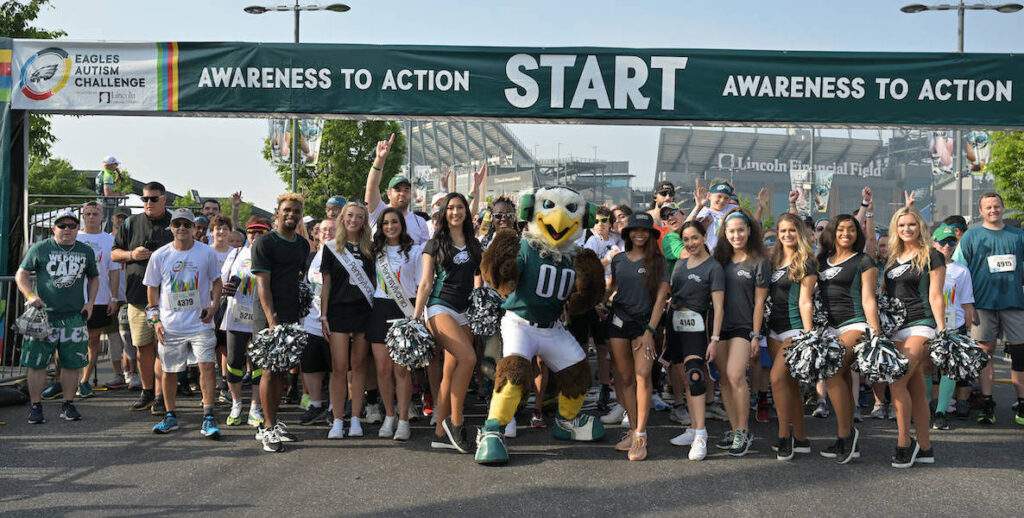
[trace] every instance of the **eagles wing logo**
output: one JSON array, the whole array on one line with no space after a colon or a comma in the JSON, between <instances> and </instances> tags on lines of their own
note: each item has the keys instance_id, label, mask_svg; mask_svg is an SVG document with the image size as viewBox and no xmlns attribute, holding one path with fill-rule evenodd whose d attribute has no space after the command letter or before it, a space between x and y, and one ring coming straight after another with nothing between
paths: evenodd
<instances>
[{"instance_id":1,"label":"eagles wing logo","mask_svg":"<svg viewBox=\"0 0 1024 518\"><path fill-rule=\"evenodd\" d=\"M701 283L703 282L701 278L701 277L696 274L691 273L686 277L690 280L696 283Z\"/></svg>"},{"instance_id":2,"label":"eagles wing logo","mask_svg":"<svg viewBox=\"0 0 1024 518\"><path fill-rule=\"evenodd\" d=\"M20 70L20 80L19 89L24 96L30 99L38 101L45 100L55 95L66 86L71 72L72 63L67 51L57 47L48 47L37 52L25 61Z\"/></svg>"},{"instance_id":3,"label":"eagles wing logo","mask_svg":"<svg viewBox=\"0 0 1024 518\"><path fill-rule=\"evenodd\" d=\"M57 73L58 64L54 64L43 67L32 72L29 80L33 83L38 83L49 80Z\"/></svg>"},{"instance_id":4,"label":"eagles wing logo","mask_svg":"<svg viewBox=\"0 0 1024 518\"><path fill-rule=\"evenodd\" d=\"M823 280L830 280L839 274L842 270L842 268L837 266L838 267L831 267L824 270L819 273L819 278Z\"/></svg>"},{"instance_id":5,"label":"eagles wing logo","mask_svg":"<svg viewBox=\"0 0 1024 518\"><path fill-rule=\"evenodd\" d=\"M787 268L782 268L775 270L775 271L772 276L771 282L776 282L782 278L787 272Z\"/></svg>"},{"instance_id":6,"label":"eagles wing logo","mask_svg":"<svg viewBox=\"0 0 1024 518\"><path fill-rule=\"evenodd\" d=\"M886 273L887 277L891 279L895 279L899 277L905 273L911 267L911 263L907 263L896 267L891 269Z\"/></svg>"},{"instance_id":7,"label":"eagles wing logo","mask_svg":"<svg viewBox=\"0 0 1024 518\"><path fill-rule=\"evenodd\" d=\"M460 264L458 265L464 264L470 261L470 255L468 251L464 250L454 256L453 259L454 264Z\"/></svg>"},{"instance_id":8,"label":"eagles wing logo","mask_svg":"<svg viewBox=\"0 0 1024 518\"><path fill-rule=\"evenodd\" d=\"M736 272L736 276L744 278L749 279L753 278L750 272L746 270L740 269L739 268Z\"/></svg>"}]
</instances>

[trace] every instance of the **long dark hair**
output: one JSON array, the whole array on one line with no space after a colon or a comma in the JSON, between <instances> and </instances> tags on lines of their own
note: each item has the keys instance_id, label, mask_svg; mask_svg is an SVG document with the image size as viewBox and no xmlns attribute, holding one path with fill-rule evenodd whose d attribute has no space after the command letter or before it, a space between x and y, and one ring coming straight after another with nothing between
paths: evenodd
<instances>
[{"instance_id":1,"label":"long dark hair","mask_svg":"<svg viewBox=\"0 0 1024 518\"><path fill-rule=\"evenodd\" d=\"M466 213L461 230L463 234L467 249L475 262L479 264L482 254L482 248L479 241L476 237L468 201L461 193L451 192L444 197L440 210L440 216L437 222L434 237L439 243L439 256L436 263L447 266L452 266L452 260L457 253L451 237L451 230L447 218L447 212L449 205L453 199L458 199L464 205Z\"/></svg>"},{"instance_id":2,"label":"long dark hair","mask_svg":"<svg viewBox=\"0 0 1024 518\"><path fill-rule=\"evenodd\" d=\"M404 215L401 210L393 207L387 207L381 213L376 223L376 230L372 239L372 257L376 258L380 255L386 253L387 239L383 231L385 216L389 214L393 214L397 217L401 227L401 232L399 236L399 246L401 251L405 256L407 261L409 258L409 252L413 244L413 239L407 234L407 223Z\"/></svg>"},{"instance_id":3,"label":"long dark hair","mask_svg":"<svg viewBox=\"0 0 1024 518\"><path fill-rule=\"evenodd\" d=\"M860 224L855 217L849 214L841 214L834 217L820 236L819 243L818 263L823 266L829 257L835 254L836 248L836 232L840 223L847 221L853 222L856 232L856 237L852 249L855 253L864 251L866 244L866 237Z\"/></svg>"},{"instance_id":4,"label":"long dark hair","mask_svg":"<svg viewBox=\"0 0 1024 518\"><path fill-rule=\"evenodd\" d=\"M696 230L700 235L706 239L706 230L704 226L700 221L696 220L690 220L684 222L681 226L677 232L681 239L684 231L688 228L692 228ZM705 240L704 249L710 254L711 252Z\"/></svg>"},{"instance_id":5,"label":"long dark hair","mask_svg":"<svg viewBox=\"0 0 1024 518\"><path fill-rule=\"evenodd\" d=\"M642 230L648 233L648 239L644 245L643 251L644 257L644 265L646 273L644 282L652 302L656 299L665 269L667 265L658 242L658 231L653 229L639 228L633 228L626 232L623 238L626 252L632 251L633 246L631 239L631 233Z\"/></svg>"},{"instance_id":6,"label":"long dark hair","mask_svg":"<svg viewBox=\"0 0 1024 518\"><path fill-rule=\"evenodd\" d=\"M743 220L748 227L748 237L745 249L749 259L757 259L765 256L761 227L759 223L753 218L749 212L741 208L737 208L730 211L723 219L718 231L718 238L714 252L715 259L724 266L731 261L735 251L732 245L725 236L726 224L730 219L739 218Z\"/></svg>"}]
</instances>

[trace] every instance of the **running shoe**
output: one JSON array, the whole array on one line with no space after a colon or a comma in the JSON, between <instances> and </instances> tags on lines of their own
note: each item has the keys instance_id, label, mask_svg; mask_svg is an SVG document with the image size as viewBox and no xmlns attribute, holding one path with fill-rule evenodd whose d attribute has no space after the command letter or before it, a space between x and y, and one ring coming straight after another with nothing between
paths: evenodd
<instances>
[{"instance_id":1,"label":"running shoe","mask_svg":"<svg viewBox=\"0 0 1024 518\"><path fill-rule=\"evenodd\" d=\"M166 408L162 396L155 399L152 406L150 410L151 415L157 416L166 414Z\"/></svg>"},{"instance_id":2,"label":"running shoe","mask_svg":"<svg viewBox=\"0 0 1024 518\"><path fill-rule=\"evenodd\" d=\"M536 410L535 410L531 417L530 423L530 427L534 429L542 429L546 428L546 424L542 413Z\"/></svg>"},{"instance_id":3,"label":"running shoe","mask_svg":"<svg viewBox=\"0 0 1024 518\"><path fill-rule=\"evenodd\" d=\"M348 435L350 437L363 437L364 433L362 428L360 419L353 416L350 420Z\"/></svg>"},{"instance_id":4,"label":"running shoe","mask_svg":"<svg viewBox=\"0 0 1024 518\"><path fill-rule=\"evenodd\" d=\"M874 419L886 419L887 415L887 409L886 405L882 404L875 404L869 416Z\"/></svg>"},{"instance_id":5,"label":"running shoe","mask_svg":"<svg viewBox=\"0 0 1024 518\"><path fill-rule=\"evenodd\" d=\"M215 440L220 439L220 429L213 415L205 415L203 421L202 426L200 431L202 435L210 439Z\"/></svg>"},{"instance_id":6,"label":"running shoe","mask_svg":"<svg viewBox=\"0 0 1024 518\"><path fill-rule=\"evenodd\" d=\"M1018 399L1018 404L1015 413L1014 419L1015 423L1019 425L1024 426L1024 404L1020 404L1022 400Z\"/></svg>"},{"instance_id":7,"label":"running shoe","mask_svg":"<svg viewBox=\"0 0 1024 518\"><path fill-rule=\"evenodd\" d=\"M634 435L632 444L627 455L628 460L633 461L644 461L647 457L647 437L645 433L644 435Z\"/></svg>"},{"instance_id":8,"label":"running shoe","mask_svg":"<svg viewBox=\"0 0 1024 518\"><path fill-rule=\"evenodd\" d=\"M140 376L136 373L131 375L129 383L129 390L142 390L142 385Z\"/></svg>"},{"instance_id":9,"label":"running shoe","mask_svg":"<svg viewBox=\"0 0 1024 518\"><path fill-rule=\"evenodd\" d=\"M229 391L225 389L219 389L217 398L216 403L221 404L227 404L233 402Z\"/></svg>"},{"instance_id":10,"label":"running shoe","mask_svg":"<svg viewBox=\"0 0 1024 518\"><path fill-rule=\"evenodd\" d=\"M747 454L749 451L753 441L753 435L746 430L740 429L733 434L733 442L731 447L728 451L729 455L736 457L741 457Z\"/></svg>"},{"instance_id":11,"label":"running shoe","mask_svg":"<svg viewBox=\"0 0 1024 518\"><path fill-rule=\"evenodd\" d=\"M771 418L770 413L770 406L767 399L762 399L757 402L756 415L756 421L760 423L769 423Z\"/></svg>"},{"instance_id":12,"label":"running shoe","mask_svg":"<svg viewBox=\"0 0 1024 518\"><path fill-rule=\"evenodd\" d=\"M298 440L297 436L289 432L284 422L278 419L273 429L273 430L276 435L281 442L295 442Z\"/></svg>"},{"instance_id":13,"label":"running shoe","mask_svg":"<svg viewBox=\"0 0 1024 518\"><path fill-rule=\"evenodd\" d=\"M58 382L53 382L46 387L43 391L41 397L45 400L51 400L56 399L62 396L62 385Z\"/></svg>"},{"instance_id":14,"label":"running shoe","mask_svg":"<svg viewBox=\"0 0 1024 518\"><path fill-rule=\"evenodd\" d=\"M926 450L921 448L915 460L915 464L934 464L935 460L933 452L934 447Z\"/></svg>"},{"instance_id":15,"label":"running shoe","mask_svg":"<svg viewBox=\"0 0 1024 518\"><path fill-rule=\"evenodd\" d=\"M335 418L333 422L327 436L328 439L341 439L345 437L344 420Z\"/></svg>"},{"instance_id":16,"label":"running shoe","mask_svg":"<svg viewBox=\"0 0 1024 518\"><path fill-rule=\"evenodd\" d=\"M727 421L728 417L727 413L720 401L716 400L707 405L706 410L706 417L710 419L721 421Z\"/></svg>"},{"instance_id":17,"label":"running shoe","mask_svg":"<svg viewBox=\"0 0 1024 518\"><path fill-rule=\"evenodd\" d=\"M617 424L621 422L625 413L625 408L621 404L615 403L607 413L599 418L603 424Z\"/></svg>"},{"instance_id":18,"label":"running shoe","mask_svg":"<svg viewBox=\"0 0 1024 518\"><path fill-rule=\"evenodd\" d=\"M950 430L951 428L946 413L942 412L938 412L932 419L931 428L934 430Z\"/></svg>"},{"instance_id":19,"label":"running shoe","mask_svg":"<svg viewBox=\"0 0 1024 518\"><path fill-rule=\"evenodd\" d=\"M995 403L993 399L989 399L983 403L983 407L978 411L977 424L984 424L988 425L995 424L996 420L995 415Z\"/></svg>"},{"instance_id":20,"label":"running shoe","mask_svg":"<svg viewBox=\"0 0 1024 518\"><path fill-rule=\"evenodd\" d=\"M249 412L247 420L247 424L251 427L257 428L262 426L264 420L261 411L259 407L252 407L251 405Z\"/></svg>"},{"instance_id":21,"label":"running shoe","mask_svg":"<svg viewBox=\"0 0 1024 518\"><path fill-rule=\"evenodd\" d=\"M811 444L809 439L798 440L794 438L793 445L793 450L795 453L808 454L811 452Z\"/></svg>"},{"instance_id":22,"label":"running shoe","mask_svg":"<svg viewBox=\"0 0 1024 518\"><path fill-rule=\"evenodd\" d=\"M393 439L397 441L408 441L411 435L410 424L408 420L398 420L397 426L394 434Z\"/></svg>"},{"instance_id":23,"label":"running shoe","mask_svg":"<svg viewBox=\"0 0 1024 518\"><path fill-rule=\"evenodd\" d=\"M777 460L784 461L790 460L794 457L793 444L794 440L792 436L788 437L779 437L775 446Z\"/></svg>"},{"instance_id":24,"label":"running shoe","mask_svg":"<svg viewBox=\"0 0 1024 518\"><path fill-rule=\"evenodd\" d=\"M115 378L107 382L103 385L105 389L110 390L122 390L127 389L128 385L122 377L115 377Z\"/></svg>"},{"instance_id":25,"label":"running shoe","mask_svg":"<svg viewBox=\"0 0 1024 518\"><path fill-rule=\"evenodd\" d=\"M76 392L76 397L83 399L95 397L95 392L91 385L88 381L83 381L85 382L80 382L78 388Z\"/></svg>"},{"instance_id":26,"label":"running shoe","mask_svg":"<svg viewBox=\"0 0 1024 518\"><path fill-rule=\"evenodd\" d=\"M563 440L586 441L597 441L603 438L605 434L604 426L600 421L593 416L581 412L574 419L570 421L563 419L559 416L555 418L552 430L552 436L556 439Z\"/></svg>"},{"instance_id":27,"label":"running shoe","mask_svg":"<svg viewBox=\"0 0 1024 518\"><path fill-rule=\"evenodd\" d=\"M444 434L440 436L434 435L432 440L430 444L430 449L447 450L456 450L449 441L446 435Z\"/></svg>"},{"instance_id":28,"label":"running shoe","mask_svg":"<svg viewBox=\"0 0 1024 518\"><path fill-rule=\"evenodd\" d=\"M58 417L68 421L78 421L82 419L81 414L77 410L73 403L69 401L63 401Z\"/></svg>"},{"instance_id":29,"label":"running shoe","mask_svg":"<svg viewBox=\"0 0 1024 518\"><path fill-rule=\"evenodd\" d=\"M226 426L238 426L243 423L242 414L242 404L238 402L233 403L229 414L226 420Z\"/></svg>"},{"instance_id":30,"label":"running shoe","mask_svg":"<svg viewBox=\"0 0 1024 518\"><path fill-rule=\"evenodd\" d=\"M727 450L731 449L734 441L734 432L730 430L723 433L722 439L715 445L717 449L723 450Z\"/></svg>"},{"instance_id":31,"label":"running shoe","mask_svg":"<svg viewBox=\"0 0 1024 518\"><path fill-rule=\"evenodd\" d=\"M707 445L708 437L706 433L701 434L696 434L688 454L688 459L692 461L699 461L704 459L707 454Z\"/></svg>"},{"instance_id":32,"label":"running shoe","mask_svg":"<svg viewBox=\"0 0 1024 518\"><path fill-rule=\"evenodd\" d=\"M395 424L397 420L395 416L385 416L382 424L378 432L378 438L389 438L393 436L395 432Z\"/></svg>"},{"instance_id":33,"label":"running shoe","mask_svg":"<svg viewBox=\"0 0 1024 518\"><path fill-rule=\"evenodd\" d=\"M517 421L514 415L506 426L503 433L505 438L515 438L517 435Z\"/></svg>"},{"instance_id":34,"label":"running shoe","mask_svg":"<svg viewBox=\"0 0 1024 518\"><path fill-rule=\"evenodd\" d=\"M308 426L319 422L326 411L326 406L322 404L318 405L309 404L302 415L299 422L302 425Z\"/></svg>"},{"instance_id":35,"label":"running shoe","mask_svg":"<svg viewBox=\"0 0 1024 518\"><path fill-rule=\"evenodd\" d=\"M146 410L150 409L153 405L155 400L155 396L150 392L143 390L138 399L129 406L130 410Z\"/></svg>"},{"instance_id":36,"label":"running shoe","mask_svg":"<svg viewBox=\"0 0 1024 518\"><path fill-rule=\"evenodd\" d=\"M854 423L859 423L863 422L863 418L861 410L859 406L855 406L854 410L853 419Z\"/></svg>"},{"instance_id":37,"label":"running shoe","mask_svg":"<svg viewBox=\"0 0 1024 518\"><path fill-rule=\"evenodd\" d=\"M599 394L596 404L596 408L598 412L604 413L609 410L609 406L611 389L609 385L604 384L600 385Z\"/></svg>"},{"instance_id":38,"label":"running shoe","mask_svg":"<svg viewBox=\"0 0 1024 518\"><path fill-rule=\"evenodd\" d=\"M906 447L901 447L897 446L895 453L891 458L891 466L895 468L903 469L911 467L914 463L920 451L918 443L912 438L910 444Z\"/></svg>"},{"instance_id":39,"label":"running shoe","mask_svg":"<svg viewBox=\"0 0 1024 518\"><path fill-rule=\"evenodd\" d=\"M284 451L284 446L282 438L278 434L276 428L265 430L260 439L261 440L264 452L278 453Z\"/></svg>"},{"instance_id":40,"label":"running shoe","mask_svg":"<svg viewBox=\"0 0 1024 518\"><path fill-rule=\"evenodd\" d=\"M502 438L501 425L496 419L488 419L482 428L478 429L476 441L476 449L474 459L478 464L487 465L499 465L506 464L510 458Z\"/></svg>"},{"instance_id":41,"label":"running shoe","mask_svg":"<svg viewBox=\"0 0 1024 518\"><path fill-rule=\"evenodd\" d=\"M35 403L30 406L30 411L28 421L31 424L42 424L46 422L41 403Z\"/></svg>"},{"instance_id":42,"label":"running shoe","mask_svg":"<svg viewBox=\"0 0 1024 518\"><path fill-rule=\"evenodd\" d=\"M174 412L167 412L163 419L152 428L154 434L166 434L179 429L178 421Z\"/></svg>"},{"instance_id":43,"label":"running shoe","mask_svg":"<svg viewBox=\"0 0 1024 518\"><path fill-rule=\"evenodd\" d=\"M618 451L627 452L631 448L633 440L633 432L630 430L625 431L619 441L615 444L614 449Z\"/></svg>"},{"instance_id":44,"label":"running shoe","mask_svg":"<svg viewBox=\"0 0 1024 518\"><path fill-rule=\"evenodd\" d=\"M651 396L651 408L656 411L669 411L672 407L669 403L665 402L659 394L655 392Z\"/></svg>"},{"instance_id":45,"label":"running shoe","mask_svg":"<svg viewBox=\"0 0 1024 518\"><path fill-rule=\"evenodd\" d=\"M859 430L853 427L851 437L837 439L836 460L839 464L846 464L859 457L858 443L859 441Z\"/></svg>"},{"instance_id":46,"label":"running shoe","mask_svg":"<svg viewBox=\"0 0 1024 518\"><path fill-rule=\"evenodd\" d=\"M669 415L669 419L684 426L689 426L692 422L685 405L675 405Z\"/></svg>"},{"instance_id":47,"label":"running shoe","mask_svg":"<svg viewBox=\"0 0 1024 518\"><path fill-rule=\"evenodd\" d=\"M365 417L364 421L368 424L374 424L382 422L383 418L383 414L380 403L375 403L366 405L365 413Z\"/></svg>"},{"instance_id":48,"label":"running shoe","mask_svg":"<svg viewBox=\"0 0 1024 518\"><path fill-rule=\"evenodd\" d=\"M674 437L670 440L670 444L677 446L687 446L692 444L696 436L696 432L691 428L687 428L683 433Z\"/></svg>"},{"instance_id":49,"label":"running shoe","mask_svg":"<svg viewBox=\"0 0 1024 518\"><path fill-rule=\"evenodd\" d=\"M815 409L812 413L812 416L818 418L828 418L830 415L830 411L826 400L819 400Z\"/></svg>"},{"instance_id":50,"label":"running shoe","mask_svg":"<svg viewBox=\"0 0 1024 518\"><path fill-rule=\"evenodd\" d=\"M449 442L453 448L461 453L470 453L472 447L467 439L464 425L454 425L449 417L442 420L442 426Z\"/></svg>"}]
</instances>

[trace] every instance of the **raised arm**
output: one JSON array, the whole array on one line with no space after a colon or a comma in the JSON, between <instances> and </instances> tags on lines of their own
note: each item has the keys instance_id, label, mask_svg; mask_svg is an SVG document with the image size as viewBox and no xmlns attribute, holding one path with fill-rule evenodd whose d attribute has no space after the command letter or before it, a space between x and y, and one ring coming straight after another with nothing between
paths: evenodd
<instances>
[{"instance_id":1,"label":"raised arm","mask_svg":"<svg viewBox=\"0 0 1024 518\"><path fill-rule=\"evenodd\" d=\"M393 132L387 140L382 140L377 143L376 148L376 154L366 180L365 199L368 211L372 213L381 202L380 183L382 178L383 168L385 164L387 156L395 139L395 135Z\"/></svg>"}]
</instances>

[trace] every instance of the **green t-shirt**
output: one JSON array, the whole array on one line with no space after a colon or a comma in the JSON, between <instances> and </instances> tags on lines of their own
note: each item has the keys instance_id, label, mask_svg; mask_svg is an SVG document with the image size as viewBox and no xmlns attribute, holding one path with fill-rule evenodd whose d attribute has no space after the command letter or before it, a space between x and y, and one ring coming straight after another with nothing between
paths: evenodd
<instances>
[{"instance_id":1,"label":"green t-shirt","mask_svg":"<svg viewBox=\"0 0 1024 518\"><path fill-rule=\"evenodd\" d=\"M974 290L975 308L989 310L1024 309L1024 240L1024 231L1006 225L1002 230L993 230L983 227L971 227L963 236L953 256L954 261L966 267L970 273Z\"/></svg>"},{"instance_id":2,"label":"green t-shirt","mask_svg":"<svg viewBox=\"0 0 1024 518\"><path fill-rule=\"evenodd\" d=\"M667 271L670 275L674 270L675 263L679 259L684 247L683 240L679 233L669 231L662 237L662 250L668 266Z\"/></svg>"},{"instance_id":3,"label":"green t-shirt","mask_svg":"<svg viewBox=\"0 0 1024 518\"><path fill-rule=\"evenodd\" d=\"M550 258L542 258L537 250L529 245L528 241L522 238L517 259L517 266L520 273L516 289L511 293L502 306L506 311L511 311L520 317L531 322L547 326L560 318L565 303L574 289L576 274L571 260L564 258L560 263L556 263Z\"/></svg>"},{"instance_id":4,"label":"green t-shirt","mask_svg":"<svg viewBox=\"0 0 1024 518\"><path fill-rule=\"evenodd\" d=\"M21 263L20 268L36 274L36 292L44 303L51 318L63 318L79 313L86 303L84 284L87 278L94 278L98 276L97 264L94 253L88 245L78 241L69 247L59 245L52 237L32 246Z\"/></svg>"}]
</instances>

